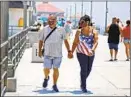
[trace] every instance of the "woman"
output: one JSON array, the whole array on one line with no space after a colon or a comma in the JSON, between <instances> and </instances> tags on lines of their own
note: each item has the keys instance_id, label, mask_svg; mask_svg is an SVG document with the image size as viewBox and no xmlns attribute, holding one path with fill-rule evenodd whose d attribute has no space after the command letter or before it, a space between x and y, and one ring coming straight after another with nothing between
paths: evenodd
<instances>
[{"instance_id":1,"label":"woman","mask_svg":"<svg viewBox=\"0 0 131 97\"><path fill-rule=\"evenodd\" d=\"M124 39L125 50L127 58L126 61L129 61L130 57L130 20L127 20L126 22L127 26L125 27L124 28L122 32L123 32L122 35Z\"/></svg>"},{"instance_id":2,"label":"woman","mask_svg":"<svg viewBox=\"0 0 131 97\"><path fill-rule=\"evenodd\" d=\"M68 55L69 58L72 58L73 57L73 53L76 47L77 49L77 58L79 62L81 71L80 70L81 84L81 88L83 92L87 92L86 85L86 80L90 73L92 68L92 66L94 59L95 54L95 50L98 44L98 35L96 31L90 26L91 22L90 17L88 15L84 15L86 16L81 17L79 24L79 28L81 28L77 30L74 41L72 47L72 49Z\"/></svg>"}]
</instances>

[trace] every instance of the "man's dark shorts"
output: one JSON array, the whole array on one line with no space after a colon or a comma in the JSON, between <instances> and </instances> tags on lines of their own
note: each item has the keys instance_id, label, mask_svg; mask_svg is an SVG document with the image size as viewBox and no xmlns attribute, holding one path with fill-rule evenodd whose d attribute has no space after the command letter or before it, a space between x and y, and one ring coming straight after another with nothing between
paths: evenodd
<instances>
[{"instance_id":1,"label":"man's dark shorts","mask_svg":"<svg viewBox=\"0 0 131 97\"><path fill-rule=\"evenodd\" d=\"M117 51L118 51L118 44L110 43L109 44L109 49L113 49Z\"/></svg>"}]
</instances>

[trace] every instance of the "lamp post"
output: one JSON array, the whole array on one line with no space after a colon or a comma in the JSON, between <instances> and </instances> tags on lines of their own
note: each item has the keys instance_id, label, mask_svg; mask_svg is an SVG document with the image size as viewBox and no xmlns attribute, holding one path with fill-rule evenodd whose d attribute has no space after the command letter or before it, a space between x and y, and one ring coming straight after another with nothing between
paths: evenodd
<instances>
[{"instance_id":1,"label":"lamp post","mask_svg":"<svg viewBox=\"0 0 131 97\"><path fill-rule=\"evenodd\" d=\"M93 5L92 4L92 0L91 1L91 5L90 12L91 22L92 20L92 11Z\"/></svg>"},{"instance_id":2,"label":"lamp post","mask_svg":"<svg viewBox=\"0 0 131 97\"><path fill-rule=\"evenodd\" d=\"M68 8L66 8L66 20L68 17Z\"/></svg>"},{"instance_id":3,"label":"lamp post","mask_svg":"<svg viewBox=\"0 0 131 97\"><path fill-rule=\"evenodd\" d=\"M24 25L23 29L25 29L27 26L27 1L23 1L24 9Z\"/></svg>"},{"instance_id":4,"label":"lamp post","mask_svg":"<svg viewBox=\"0 0 131 97\"><path fill-rule=\"evenodd\" d=\"M29 25L30 27L33 23L33 1L29 1L29 8L28 6L29 15L28 19L29 21Z\"/></svg>"},{"instance_id":5,"label":"lamp post","mask_svg":"<svg viewBox=\"0 0 131 97\"><path fill-rule=\"evenodd\" d=\"M83 16L83 0L82 0L81 9L81 16Z\"/></svg>"},{"instance_id":6,"label":"lamp post","mask_svg":"<svg viewBox=\"0 0 131 97\"><path fill-rule=\"evenodd\" d=\"M70 20L71 22L71 18L72 10L72 6L70 4Z\"/></svg>"},{"instance_id":7,"label":"lamp post","mask_svg":"<svg viewBox=\"0 0 131 97\"><path fill-rule=\"evenodd\" d=\"M106 7L105 20L105 33L106 33L107 21L108 8L108 2L106 0Z\"/></svg>"},{"instance_id":8,"label":"lamp post","mask_svg":"<svg viewBox=\"0 0 131 97\"><path fill-rule=\"evenodd\" d=\"M76 27L76 9L77 11L76 6L76 2L75 5L75 29Z\"/></svg>"}]
</instances>

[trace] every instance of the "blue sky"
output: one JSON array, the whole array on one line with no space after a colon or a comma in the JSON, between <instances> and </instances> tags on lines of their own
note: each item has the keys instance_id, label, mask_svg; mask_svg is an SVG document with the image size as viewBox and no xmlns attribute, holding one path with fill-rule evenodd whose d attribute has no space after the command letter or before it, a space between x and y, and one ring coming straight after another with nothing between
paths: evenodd
<instances>
[{"instance_id":1,"label":"blue sky","mask_svg":"<svg viewBox=\"0 0 131 97\"><path fill-rule=\"evenodd\" d=\"M112 17L119 17L124 24L126 20L129 19L130 19L130 2L108 2L108 17L107 22L108 24L112 22L111 21ZM92 12L93 17L93 21L94 21L96 25L99 25L103 27L105 24L105 11L106 3L104 2L93 2L93 14ZM70 12L70 6L72 6L72 15L74 15L75 11L75 3L73 2L49 2L52 4L58 7L59 8L60 8L66 12L66 9L68 9L68 15L70 15L69 12L70 14L69 10ZM89 15L90 15L90 4L92 3L88 2L84 2L83 5L84 6L83 9L83 13L85 13ZM77 8L77 13L81 14L81 2L76 2Z\"/></svg>"}]
</instances>

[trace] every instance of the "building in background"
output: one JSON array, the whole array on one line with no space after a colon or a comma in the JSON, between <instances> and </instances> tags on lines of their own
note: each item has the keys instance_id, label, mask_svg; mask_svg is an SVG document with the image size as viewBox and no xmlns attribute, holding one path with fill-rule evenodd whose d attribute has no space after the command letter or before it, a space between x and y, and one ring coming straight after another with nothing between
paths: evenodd
<instances>
[{"instance_id":1,"label":"building in background","mask_svg":"<svg viewBox=\"0 0 131 97\"><path fill-rule=\"evenodd\" d=\"M9 1L9 36L10 36L22 30L23 30L24 24L24 18L27 18L26 23L25 23L27 27L33 25L34 21L35 21L35 16L34 18L36 10L35 9L35 2L33 1L26 1L26 3L23 2L25 1ZM26 17L24 14L24 10L26 7ZM24 5L25 4L27 5Z\"/></svg>"},{"instance_id":2,"label":"building in background","mask_svg":"<svg viewBox=\"0 0 131 97\"><path fill-rule=\"evenodd\" d=\"M9 1L9 25L12 26L23 26L23 2L21 1Z\"/></svg>"},{"instance_id":3,"label":"building in background","mask_svg":"<svg viewBox=\"0 0 131 97\"><path fill-rule=\"evenodd\" d=\"M47 17L51 14L53 14L57 15L58 19L59 20L64 18L64 11L61 9L60 9L53 5L48 2L42 2L42 3L37 5L36 7L37 21L41 23L43 23L47 21Z\"/></svg>"}]
</instances>

